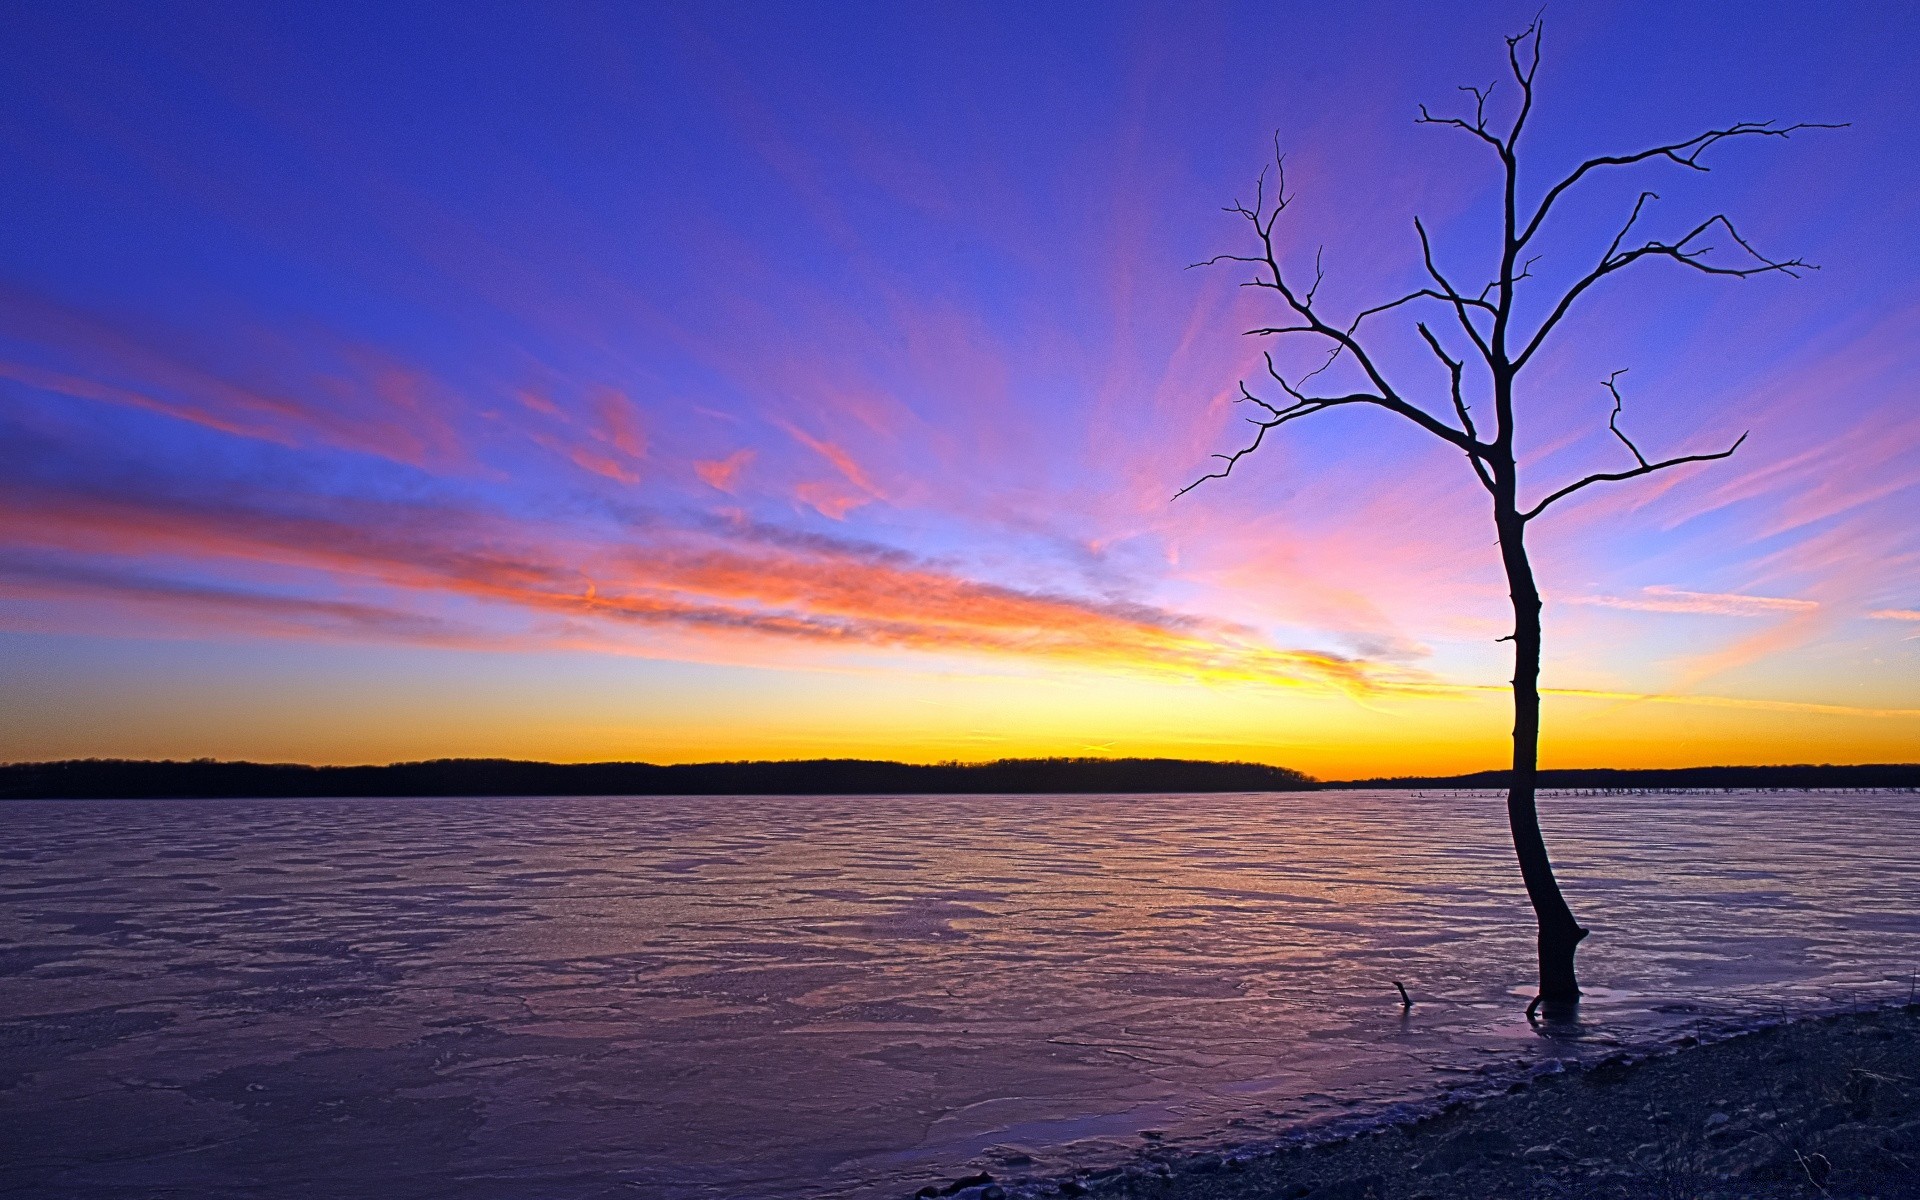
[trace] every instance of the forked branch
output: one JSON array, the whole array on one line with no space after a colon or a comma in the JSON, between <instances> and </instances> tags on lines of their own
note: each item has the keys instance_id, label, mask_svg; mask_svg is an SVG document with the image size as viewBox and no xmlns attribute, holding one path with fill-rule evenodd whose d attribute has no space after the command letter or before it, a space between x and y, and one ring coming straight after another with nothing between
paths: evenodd
<instances>
[{"instance_id":1,"label":"forked branch","mask_svg":"<svg viewBox=\"0 0 1920 1200\"><path fill-rule=\"evenodd\" d=\"M1703 153L1723 141L1752 136L1786 138L1801 130L1845 128L1847 123L1824 123L1804 122L1781 126L1772 121L1739 123L1706 131L1683 141L1664 144L1628 154L1595 157L1584 162L1550 188L1516 240L1516 247L1525 247L1537 233L1557 201L1591 172L1608 167L1631 165L1652 160L1665 160L1696 171L1706 172L1711 169L1700 160Z\"/></svg>"},{"instance_id":2,"label":"forked branch","mask_svg":"<svg viewBox=\"0 0 1920 1200\"><path fill-rule=\"evenodd\" d=\"M1592 474L1559 489L1519 516L1524 521L1531 521L1557 502L1593 484L1628 480L1685 464L1721 460L1731 457L1745 441L1748 434L1743 432L1727 449L1717 452L1680 456L1658 461L1649 461L1630 438L1619 427L1618 422L1624 403L1617 387L1617 377L1625 371L1617 371L1602 383L1614 398L1614 405L1609 417L1609 428L1635 458L1637 465L1630 470Z\"/></svg>"},{"instance_id":3,"label":"forked branch","mask_svg":"<svg viewBox=\"0 0 1920 1200\"><path fill-rule=\"evenodd\" d=\"M1423 221L1414 220L1428 282L1397 297L1361 310L1349 320L1329 321L1319 307L1319 290L1326 276L1321 253L1315 253L1311 283L1302 289L1283 269L1275 232L1279 216L1291 203L1276 133L1272 200L1263 169L1252 206L1237 202L1227 209L1250 223L1258 246L1249 253L1218 255L1194 266L1226 262L1249 264L1255 273L1241 285L1273 291L1284 301L1286 316L1275 324L1247 330L1249 336L1318 338L1326 358L1289 383L1266 356L1267 372L1288 399L1270 404L1241 384L1238 400L1264 409L1250 444L1231 454L1215 455L1224 465L1175 493L1182 496L1203 481L1227 477L1239 460L1259 448L1268 429L1338 406L1364 404L1392 411L1465 453L1480 482L1503 504L1512 504L1519 472L1514 461L1514 381L1581 298L1601 281L1645 259L1665 259L1704 274L1740 278L1772 273L1794 276L1814 266L1798 258L1775 260L1757 251L1725 214L1715 214L1675 239L1646 238L1636 231L1658 194L1643 190L1594 266L1563 292L1530 335L1516 336L1514 295L1540 255L1525 252L1560 199L1589 176L1604 169L1660 160L1705 173L1704 155L1722 142L1753 137L1786 138L1802 130L1843 128L1843 124L1741 122L1630 153L1590 158L1551 185L1530 213L1518 203L1520 168L1517 145L1532 111L1544 34L1540 16L1507 40L1508 68L1519 99L1505 117L1493 110L1494 84L1460 89L1474 100L1469 116L1448 116L1420 108L1418 123L1454 126L1493 148L1502 163L1505 196L1499 266L1477 294L1448 276ZM1367 321L1418 301L1444 304L1492 376L1492 405L1477 424L1465 396L1464 365L1426 322L1416 328L1449 377L1452 419L1407 400L1386 376L1362 332ZM1593 484L1626 480L1690 463L1727 459L1746 436L1722 451L1650 461L1619 425L1623 409L1616 374L1604 383L1615 401L1608 428L1635 459L1632 469L1592 474L1555 491L1520 517L1529 521L1559 501ZM1347 395L1309 395L1308 383L1348 356L1366 379Z\"/></svg>"},{"instance_id":4,"label":"forked branch","mask_svg":"<svg viewBox=\"0 0 1920 1200\"><path fill-rule=\"evenodd\" d=\"M1469 309L1484 311L1492 315L1497 323L1500 315L1499 307L1485 299L1485 291L1477 298L1466 297L1440 271L1435 261L1429 236L1422 221L1416 216L1414 223L1422 248L1424 264L1428 274L1439 286L1445 298L1453 307L1460 325L1472 340L1485 360L1492 366L1495 357L1488 340L1472 322Z\"/></svg>"},{"instance_id":5,"label":"forked branch","mask_svg":"<svg viewBox=\"0 0 1920 1200\"><path fill-rule=\"evenodd\" d=\"M1638 464L1643 467L1650 467L1649 462L1635 444L1618 426L1618 419L1623 410L1623 400L1617 387L1617 378L1627 370L1623 368L1612 373L1603 383L1613 398L1614 405L1609 417L1609 428L1634 456Z\"/></svg>"},{"instance_id":6,"label":"forked branch","mask_svg":"<svg viewBox=\"0 0 1920 1200\"><path fill-rule=\"evenodd\" d=\"M1265 201L1265 170L1257 183L1256 203L1250 208L1239 201L1225 209L1247 220L1259 241L1259 255L1219 255L1195 266L1227 261L1251 263L1262 269L1242 285L1276 291L1302 324L1267 331L1273 333L1303 333L1325 338L1334 344L1330 359L1342 352L1350 354L1377 390L1381 401L1390 407L1401 402L1354 333L1327 323L1315 307L1315 299L1323 274L1317 254L1314 283L1302 293L1291 284L1280 263L1274 239L1274 226L1293 198L1286 192L1284 156L1279 153L1277 131L1275 135L1275 198L1270 210ZM1439 422L1427 419L1436 432L1454 433Z\"/></svg>"},{"instance_id":7,"label":"forked branch","mask_svg":"<svg viewBox=\"0 0 1920 1200\"><path fill-rule=\"evenodd\" d=\"M1213 458L1222 460L1223 466L1219 469L1201 476L1176 492L1172 498L1177 499L1209 480L1227 478L1240 459L1258 450L1267 432L1284 424L1338 406L1353 404L1379 404L1382 398L1364 393L1338 397L1299 397L1291 404L1284 407L1275 406L1250 392L1243 381L1239 386L1241 395L1235 398L1236 403L1250 402L1266 410L1270 417L1247 419L1257 428L1254 436L1246 446L1230 454L1213 454Z\"/></svg>"},{"instance_id":8,"label":"forked branch","mask_svg":"<svg viewBox=\"0 0 1920 1200\"><path fill-rule=\"evenodd\" d=\"M1521 33L1506 38L1510 73L1520 90L1521 98L1518 110L1503 134L1490 126L1487 108L1497 83L1482 88L1469 85L1457 89L1473 96L1475 101L1473 119L1433 115L1422 103L1415 123L1451 126L1460 129L1488 144L1510 165L1515 146L1532 108L1534 97L1534 82L1540 63L1543 26L1541 13L1537 15Z\"/></svg>"},{"instance_id":9,"label":"forked branch","mask_svg":"<svg viewBox=\"0 0 1920 1200\"><path fill-rule=\"evenodd\" d=\"M1386 378L1360 339L1360 327L1368 318L1420 299L1441 300L1463 314L1468 307L1491 311L1493 306L1483 299L1464 298L1441 277L1442 291L1423 287L1391 301L1362 310L1344 327L1329 322L1317 306L1317 295L1325 276L1322 255L1316 252L1312 283L1303 290L1295 286L1282 266L1274 232L1279 217L1293 199L1286 189L1284 158L1278 151L1276 134L1274 199L1267 201L1267 172L1262 170L1252 207L1238 201L1224 210L1242 217L1252 228L1260 251L1255 254L1222 254L1192 265L1196 267L1226 262L1253 264L1255 276L1241 284L1277 292L1293 315L1290 323L1247 330L1251 336L1307 335L1323 340L1329 347L1326 360L1295 383L1289 383L1277 369L1270 354L1266 355L1267 372L1292 401L1283 407L1271 404L1252 393L1242 381L1236 402L1251 402L1267 410L1268 418L1252 420L1259 428L1250 444L1231 454L1215 454L1225 464L1220 470L1204 475L1175 494L1176 499L1208 479L1225 478L1239 460L1257 449L1269 429L1331 407L1365 403L1393 412L1468 454L1485 474L1478 460L1491 450L1466 429L1458 429L1403 398ZM1343 354L1350 356L1374 389L1337 396L1308 396L1301 389L1307 381L1328 369ZM1483 341L1468 323L1477 343Z\"/></svg>"},{"instance_id":10,"label":"forked branch","mask_svg":"<svg viewBox=\"0 0 1920 1200\"><path fill-rule=\"evenodd\" d=\"M1628 220L1595 266L1565 293L1511 364L1515 372L1526 364L1575 303L1590 288L1608 276L1643 259L1667 259L1705 274L1742 278L1777 272L1798 278L1800 272L1819 268L1799 258L1773 260L1760 253L1741 235L1726 214L1715 214L1672 243L1652 240L1629 250L1619 248L1649 199L1658 199L1654 193L1644 192L1636 202ZM1746 257L1746 265L1713 261L1706 257L1719 248L1701 240L1717 227Z\"/></svg>"},{"instance_id":11,"label":"forked branch","mask_svg":"<svg viewBox=\"0 0 1920 1200\"><path fill-rule=\"evenodd\" d=\"M1420 323L1417 327L1420 334L1436 357L1449 372L1453 406L1463 428L1470 439L1478 440L1478 434L1463 392L1463 362L1450 356L1425 323ZM1496 491L1495 483L1481 455L1468 452L1469 461L1483 486L1492 494Z\"/></svg>"}]
</instances>

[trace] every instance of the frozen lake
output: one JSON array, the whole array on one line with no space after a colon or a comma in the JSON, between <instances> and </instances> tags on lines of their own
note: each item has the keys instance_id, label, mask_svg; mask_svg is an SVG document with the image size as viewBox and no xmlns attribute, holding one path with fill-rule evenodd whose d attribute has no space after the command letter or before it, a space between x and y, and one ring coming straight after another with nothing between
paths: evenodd
<instances>
[{"instance_id":1,"label":"frozen lake","mask_svg":"<svg viewBox=\"0 0 1920 1200\"><path fill-rule=\"evenodd\" d=\"M651 1197L902 1196L979 1163L1003 1177L1123 1157L1151 1130L1169 1143L1256 1139L1305 1120L1420 1096L1526 1062L1669 1036L1691 1022L1905 996L1920 958L1920 796L1902 793L1732 793L1543 798L1543 821L1576 914L1596 931L1580 958L1590 996L1579 1029L1543 1039L1525 1023L1532 934L1497 796L1333 791L1271 795L830 797L11 802L0 810L0 1139L11 1161L0 1194L45 1197ZM1420 1002L1403 1016L1391 980Z\"/></svg>"}]
</instances>

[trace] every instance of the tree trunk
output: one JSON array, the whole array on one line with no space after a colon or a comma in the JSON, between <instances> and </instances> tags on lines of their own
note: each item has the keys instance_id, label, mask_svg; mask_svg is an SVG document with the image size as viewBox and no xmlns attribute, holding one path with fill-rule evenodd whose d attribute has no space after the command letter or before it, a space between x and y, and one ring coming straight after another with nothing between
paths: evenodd
<instances>
[{"instance_id":1,"label":"tree trunk","mask_svg":"<svg viewBox=\"0 0 1920 1200\"><path fill-rule=\"evenodd\" d=\"M1577 945L1590 932L1575 921L1556 881L1539 826L1535 800L1540 710L1538 683L1541 651L1541 601L1524 544L1524 524L1508 505L1496 518L1514 613L1515 672L1512 681L1514 708L1513 753L1508 802L1509 826L1523 878L1538 924L1539 1000L1549 1003L1576 1003L1579 995L1574 962Z\"/></svg>"}]
</instances>

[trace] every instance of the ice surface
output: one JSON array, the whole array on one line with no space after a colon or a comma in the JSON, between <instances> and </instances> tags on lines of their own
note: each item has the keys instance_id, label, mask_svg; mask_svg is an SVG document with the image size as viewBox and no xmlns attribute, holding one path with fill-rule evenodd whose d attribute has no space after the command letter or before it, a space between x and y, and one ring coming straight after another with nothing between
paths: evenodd
<instances>
[{"instance_id":1,"label":"ice surface","mask_svg":"<svg viewBox=\"0 0 1920 1200\"><path fill-rule=\"evenodd\" d=\"M1150 1128L1171 1142L1253 1138L1302 1120L1432 1093L1464 1078L1643 1039L1700 1019L1905 995L1920 952L1920 796L1766 793L1546 798L1544 822L1577 914L1597 931L1580 958L1591 993L1579 1026L1543 1040L1522 1020L1532 936L1497 797L1379 792L1209 796L623 798L11 803L0 808L0 1137L11 1161L0 1195L134 1197L170 1188L203 1197L900 1196L974 1162L1033 1171L1121 1155ZM1419 1004L1403 1016L1390 980L1405 980Z\"/></svg>"}]
</instances>

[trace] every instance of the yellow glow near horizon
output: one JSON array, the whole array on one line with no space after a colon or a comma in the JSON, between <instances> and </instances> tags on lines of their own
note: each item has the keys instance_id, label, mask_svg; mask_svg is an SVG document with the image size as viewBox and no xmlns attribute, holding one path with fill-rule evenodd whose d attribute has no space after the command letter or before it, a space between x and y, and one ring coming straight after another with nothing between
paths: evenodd
<instances>
[{"instance_id":1,"label":"yellow glow near horizon","mask_svg":"<svg viewBox=\"0 0 1920 1200\"><path fill-rule=\"evenodd\" d=\"M54 703L27 707L0 733L0 757L19 760L73 757L204 757L324 763L373 763L445 757L502 757L559 761L639 760L656 762L851 757L923 762L1057 756L1166 757L1264 762L1328 778L1457 773L1501 767L1508 760L1509 701L1499 689L1357 697L1331 692L1088 674L863 674L743 672L718 691L603 669L554 681L500 656L485 687L440 679L373 691L351 679L297 693L257 693L176 679L163 695L146 687L92 695L75 706L105 717L79 723ZM1920 714L1719 699L1649 699L1548 693L1542 765L1628 767L1909 760L1920 739Z\"/></svg>"}]
</instances>

